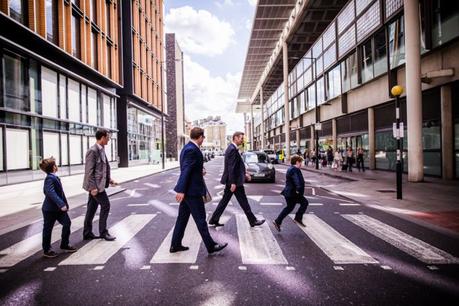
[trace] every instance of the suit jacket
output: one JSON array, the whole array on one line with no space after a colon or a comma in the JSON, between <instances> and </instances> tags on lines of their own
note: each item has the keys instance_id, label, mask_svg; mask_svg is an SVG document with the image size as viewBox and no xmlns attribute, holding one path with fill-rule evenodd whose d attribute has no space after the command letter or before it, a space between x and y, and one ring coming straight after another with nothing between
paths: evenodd
<instances>
[{"instance_id":1,"label":"suit jacket","mask_svg":"<svg viewBox=\"0 0 459 306\"><path fill-rule=\"evenodd\" d=\"M225 185L236 184L236 186L242 186L245 180L246 168L238 149L233 145L235 144L230 144L227 148L225 152L224 167L224 171L220 182Z\"/></svg>"},{"instance_id":2,"label":"suit jacket","mask_svg":"<svg viewBox=\"0 0 459 306\"><path fill-rule=\"evenodd\" d=\"M305 181L303 176L301 170L294 166L289 166L291 167L287 170L286 177L286 184L284 188L281 193L283 195L286 197L303 196L304 194L304 189Z\"/></svg>"},{"instance_id":3,"label":"suit jacket","mask_svg":"<svg viewBox=\"0 0 459 306\"><path fill-rule=\"evenodd\" d=\"M42 211L60 211L65 205L68 209L68 203L61 183L59 178L55 175L51 174L47 174L44 183L43 191L45 195L45 198L42 207Z\"/></svg>"},{"instance_id":4,"label":"suit jacket","mask_svg":"<svg viewBox=\"0 0 459 306\"><path fill-rule=\"evenodd\" d=\"M103 192L109 185L111 179L111 175L110 166L107 158L104 152L95 144L87 151L85 159L85 171L83 183L83 187L86 191L90 191L94 189L98 189L98 192Z\"/></svg>"},{"instance_id":5,"label":"suit jacket","mask_svg":"<svg viewBox=\"0 0 459 306\"><path fill-rule=\"evenodd\" d=\"M206 186L204 181L203 172L203 156L201 150L194 143L190 142L182 149L180 156L180 168L181 172L177 183L174 189L177 193L183 193L189 197L201 197L206 195Z\"/></svg>"}]
</instances>

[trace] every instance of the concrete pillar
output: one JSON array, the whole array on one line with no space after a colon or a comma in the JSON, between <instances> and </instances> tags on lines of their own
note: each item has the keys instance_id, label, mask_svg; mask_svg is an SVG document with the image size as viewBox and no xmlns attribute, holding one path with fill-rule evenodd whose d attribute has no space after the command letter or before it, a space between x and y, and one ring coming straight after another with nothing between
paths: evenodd
<instances>
[{"instance_id":1,"label":"concrete pillar","mask_svg":"<svg viewBox=\"0 0 459 306\"><path fill-rule=\"evenodd\" d=\"M310 151L315 150L315 141L314 136L315 134L314 125L311 125L310 128L310 145L309 149Z\"/></svg>"},{"instance_id":2,"label":"concrete pillar","mask_svg":"<svg viewBox=\"0 0 459 306\"><path fill-rule=\"evenodd\" d=\"M265 123L264 112L263 93L263 87L261 86L259 95L260 95L261 114L261 127L260 131L261 137L261 148L264 149L265 149Z\"/></svg>"},{"instance_id":3,"label":"concrete pillar","mask_svg":"<svg viewBox=\"0 0 459 306\"><path fill-rule=\"evenodd\" d=\"M284 96L284 100L285 122L284 126L285 138L285 147L286 145L285 159L287 162L290 158L290 126L289 105L288 82L288 46L285 40L283 43L283 78Z\"/></svg>"},{"instance_id":4,"label":"concrete pillar","mask_svg":"<svg viewBox=\"0 0 459 306\"><path fill-rule=\"evenodd\" d=\"M333 118L332 121L332 142L333 150L336 150L337 148L337 133L336 122L336 118Z\"/></svg>"},{"instance_id":5,"label":"concrete pillar","mask_svg":"<svg viewBox=\"0 0 459 306\"><path fill-rule=\"evenodd\" d=\"M375 151L375 133L374 112L374 108L368 108L368 128L369 148L368 154L369 158L369 169L373 169L372 170L376 168Z\"/></svg>"},{"instance_id":6,"label":"concrete pillar","mask_svg":"<svg viewBox=\"0 0 459 306\"><path fill-rule=\"evenodd\" d=\"M407 112L407 132L409 136L408 145L408 180L411 182L419 182L423 181L424 172L423 169L424 164L423 157L422 130L422 101L421 78L420 37L419 4L419 0L404 0L404 7L405 29L406 33L405 38L406 62L406 80Z\"/></svg>"},{"instance_id":7,"label":"concrete pillar","mask_svg":"<svg viewBox=\"0 0 459 306\"><path fill-rule=\"evenodd\" d=\"M441 132L442 140L442 175L443 179L454 179L454 145L453 141L454 137L453 132L454 128L453 124L452 95L451 85L449 84L441 87Z\"/></svg>"}]
</instances>

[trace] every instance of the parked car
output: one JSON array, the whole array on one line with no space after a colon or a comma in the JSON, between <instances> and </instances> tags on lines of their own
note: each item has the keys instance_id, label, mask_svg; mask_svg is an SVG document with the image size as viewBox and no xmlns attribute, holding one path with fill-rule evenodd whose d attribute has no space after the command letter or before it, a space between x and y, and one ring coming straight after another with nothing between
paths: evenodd
<instances>
[{"instance_id":1,"label":"parked car","mask_svg":"<svg viewBox=\"0 0 459 306\"><path fill-rule=\"evenodd\" d=\"M270 161L268 156L265 152L257 151L250 151L242 154L243 160L245 162L247 171L251 177L251 181L255 182L260 181L265 181L273 183L275 182L275 170L273 165Z\"/></svg>"},{"instance_id":2,"label":"parked car","mask_svg":"<svg viewBox=\"0 0 459 306\"><path fill-rule=\"evenodd\" d=\"M274 150L266 149L262 151L267 154L270 162L274 164L278 163L277 162L276 154Z\"/></svg>"}]
</instances>

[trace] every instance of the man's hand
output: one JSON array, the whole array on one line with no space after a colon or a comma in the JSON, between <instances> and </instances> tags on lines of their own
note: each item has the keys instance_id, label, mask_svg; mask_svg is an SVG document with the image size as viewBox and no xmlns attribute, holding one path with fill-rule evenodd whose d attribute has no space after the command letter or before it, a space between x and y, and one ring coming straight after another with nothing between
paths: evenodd
<instances>
[{"instance_id":1,"label":"man's hand","mask_svg":"<svg viewBox=\"0 0 459 306\"><path fill-rule=\"evenodd\" d=\"M117 186L120 184L115 181L111 179L109 183L111 187Z\"/></svg>"},{"instance_id":2,"label":"man's hand","mask_svg":"<svg viewBox=\"0 0 459 306\"><path fill-rule=\"evenodd\" d=\"M179 203L181 203L184 199L185 196L184 193L177 193L176 196L176 201Z\"/></svg>"},{"instance_id":3,"label":"man's hand","mask_svg":"<svg viewBox=\"0 0 459 306\"><path fill-rule=\"evenodd\" d=\"M250 182L251 180L252 179L250 174L248 173L246 173L245 176L246 176L246 180Z\"/></svg>"},{"instance_id":4,"label":"man's hand","mask_svg":"<svg viewBox=\"0 0 459 306\"><path fill-rule=\"evenodd\" d=\"M61 208L61 211L65 212L69 210L68 209L67 206L65 206Z\"/></svg>"},{"instance_id":5,"label":"man's hand","mask_svg":"<svg viewBox=\"0 0 459 306\"><path fill-rule=\"evenodd\" d=\"M236 184L231 184L230 191L234 193L236 189Z\"/></svg>"},{"instance_id":6,"label":"man's hand","mask_svg":"<svg viewBox=\"0 0 459 306\"><path fill-rule=\"evenodd\" d=\"M98 194L98 190L96 189L94 189L90 191L90 193L92 196L96 196Z\"/></svg>"},{"instance_id":7,"label":"man's hand","mask_svg":"<svg viewBox=\"0 0 459 306\"><path fill-rule=\"evenodd\" d=\"M203 176L207 175L205 174L207 173L205 168L203 168L202 173Z\"/></svg>"}]
</instances>

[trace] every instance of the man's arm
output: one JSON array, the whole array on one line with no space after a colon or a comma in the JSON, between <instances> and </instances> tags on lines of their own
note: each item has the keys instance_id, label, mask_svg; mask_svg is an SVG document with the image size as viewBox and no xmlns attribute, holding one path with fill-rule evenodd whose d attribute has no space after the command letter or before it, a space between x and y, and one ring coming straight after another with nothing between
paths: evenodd
<instances>
[{"instance_id":1,"label":"man's arm","mask_svg":"<svg viewBox=\"0 0 459 306\"><path fill-rule=\"evenodd\" d=\"M236 172L237 157L236 154L238 154L236 149L232 149L228 154L227 166L228 168L228 178L229 184L236 184L237 182L237 178L239 174L237 173Z\"/></svg>"},{"instance_id":2,"label":"man's arm","mask_svg":"<svg viewBox=\"0 0 459 306\"><path fill-rule=\"evenodd\" d=\"M97 160L96 152L92 150L88 150L85 157L85 174L87 178L89 191L91 191L95 189L97 190L97 186L95 176L96 158Z\"/></svg>"},{"instance_id":3,"label":"man's arm","mask_svg":"<svg viewBox=\"0 0 459 306\"><path fill-rule=\"evenodd\" d=\"M49 177L48 176L45 180L44 188L44 192L46 196L52 200L52 202L56 204L60 209L65 208L66 208L66 204L63 199L59 196L58 195L55 190L54 185L53 179Z\"/></svg>"},{"instance_id":4,"label":"man's arm","mask_svg":"<svg viewBox=\"0 0 459 306\"><path fill-rule=\"evenodd\" d=\"M301 170L298 169L293 173L292 178L297 191L300 195L304 195L304 181L302 178Z\"/></svg>"},{"instance_id":5,"label":"man's arm","mask_svg":"<svg viewBox=\"0 0 459 306\"><path fill-rule=\"evenodd\" d=\"M185 152L184 151L183 160L183 164L181 173L178 181L176 186L174 190L178 193L185 193L186 191L191 173L196 166L197 162L197 158L193 152L193 150L189 150Z\"/></svg>"}]
</instances>

